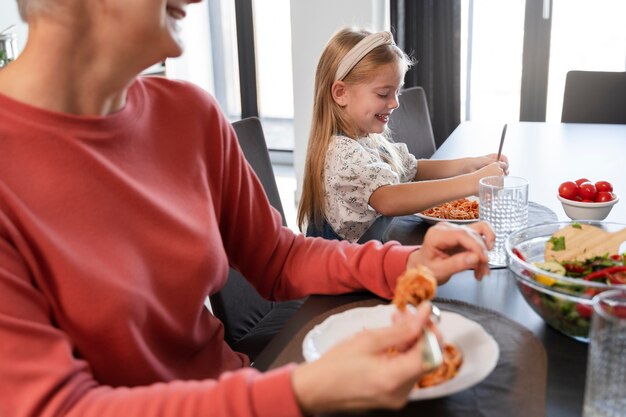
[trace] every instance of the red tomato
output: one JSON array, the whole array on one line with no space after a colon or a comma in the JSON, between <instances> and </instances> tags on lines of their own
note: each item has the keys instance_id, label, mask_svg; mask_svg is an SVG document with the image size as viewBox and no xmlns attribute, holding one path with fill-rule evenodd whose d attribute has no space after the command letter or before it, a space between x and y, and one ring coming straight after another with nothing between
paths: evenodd
<instances>
[{"instance_id":1,"label":"red tomato","mask_svg":"<svg viewBox=\"0 0 626 417\"><path fill-rule=\"evenodd\" d=\"M575 199L579 192L579 187L574 182L570 181L566 181L561 184L558 189L559 195L564 198L570 200Z\"/></svg>"},{"instance_id":2,"label":"red tomato","mask_svg":"<svg viewBox=\"0 0 626 417\"><path fill-rule=\"evenodd\" d=\"M593 310L592 307L585 304L580 303L575 305L575 307L580 317L585 318L590 318L592 315Z\"/></svg>"},{"instance_id":3,"label":"red tomato","mask_svg":"<svg viewBox=\"0 0 626 417\"><path fill-rule=\"evenodd\" d=\"M582 197L583 201L585 200L589 200L594 201L597 194L597 192L596 188L594 184L590 182L583 182L579 187L578 194Z\"/></svg>"},{"instance_id":4,"label":"red tomato","mask_svg":"<svg viewBox=\"0 0 626 417\"><path fill-rule=\"evenodd\" d=\"M622 306L614 306L613 309L613 313L616 317L621 318L626 318L626 307Z\"/></svg>"},{"instance_id":5,"label":"red tomato","mask_svg":"<svg viewBox=\"0 0 626 417\"><path fill-rule=\"evenodd\" d=\"M605 202L612 201L614 198L612 193L610 192L602 191L598 191L594 201L597 202Z\"/></svg>"},{"instance_id":6,"label":"red tomato","mask_svg":"<svg viewBox=\"0 0 626 417\"><path fill-rule=\"evenodd\" d=\"M607 181L599 181L595 183L595 186L598 192L612 192L613 190L612 184Z\"/></svg>"},{"instance_id":7,"label":"red tomato","mask_svg":"<svg viewBox=\"0 0 626 417\"><path fill-rule=\"evenodd\" d=\"M575 182L579 187L582 183L586 182L590 182L591 181L586 178L581 178L575 181Z\"/></svg>"}]
</instances>

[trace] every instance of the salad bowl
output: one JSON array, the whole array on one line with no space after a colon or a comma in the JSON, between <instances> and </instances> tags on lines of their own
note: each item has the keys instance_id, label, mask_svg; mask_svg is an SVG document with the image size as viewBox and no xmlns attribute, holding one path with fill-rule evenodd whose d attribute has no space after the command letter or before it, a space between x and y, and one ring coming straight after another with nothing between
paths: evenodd
<instances>
[{"instance_id":1,"label":"salad bowl","mask_svg":"<svg viewBox=\"0 0 626 417\"><path fill-rule=\"evenodd\" d=\"M550 326L568 336L583 342L588 342L593 296L608 289L626 289L626 258L623 252L625 245L611 253L584 259L554 261L544 259L546 246L553 243L552 237L557 232L569 226L576 228L582 225L594 226L608 233L614 233L626 228L626 224L586 220L580 221L547 223L522 229L511 234L505 243L508 259L508 267L515 279L519 290L530 307Z\"/></svg>"}]
</instances>

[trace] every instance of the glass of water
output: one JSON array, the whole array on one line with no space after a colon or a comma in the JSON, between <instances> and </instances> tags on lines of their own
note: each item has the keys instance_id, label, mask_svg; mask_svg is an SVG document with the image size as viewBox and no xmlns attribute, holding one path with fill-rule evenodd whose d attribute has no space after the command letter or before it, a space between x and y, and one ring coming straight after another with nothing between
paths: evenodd
<instances>
[{"instance_id":1,"label":"glass of water","mask_svg":"<svg viewBox=\"0 0 626 417\"><path fill-rule=\"evenodd\" d=\"M17 57L17 46L16 37L14 33L9 32L0 34L0 68L2 68L12 61Z\"/></svg>"},{"instance_id":2,"label":"glass of water","mask_svg":"<svg viewBox=\"0 0 626 417\"><path fill-rule=\"evenodd\" d=\"M479 219L489 223L495 231L496 237L494 247L489 253L489 262L491 266L499 267L506 266L507 261L505 247L505 241L510 234L526 226L528 221L528 180L520 177L510 176L491 176L480 179L479 184Z\"/></svg>"},{"instance_id":3,"label":"glass of water","mask_svg":"<svg viewBox=\"0 0 626 417\"><path fill-rule=\"evenodd\" d=\"M626 409L626 290L604 291L593 298L593 311L587 369L584 405L584 417L616 417L623 416Z\"/></svg>"}]
</instances>

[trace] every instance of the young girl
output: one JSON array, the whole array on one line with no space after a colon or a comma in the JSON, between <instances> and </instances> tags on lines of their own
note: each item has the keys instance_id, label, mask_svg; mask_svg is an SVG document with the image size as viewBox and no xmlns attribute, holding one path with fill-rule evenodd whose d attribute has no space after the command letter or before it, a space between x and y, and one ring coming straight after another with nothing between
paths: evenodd
<instances>
[{"instance_id":1,"label":"young girl","mask_svg":"<svg viewBox=\"0 0 626 417\"><path fill-rule=\"evenodd\" d=\"M316 72L313 117L307 155L302 196L298 212L298 223L301 230L308 221L307 234L356 242L380 215L397 216L415 213L443 203L478 193L478 182L481 177L505 174L509 166L505 156L497 163L495 154L477 157L448 160L418 160L409 153L405 144L392 142L387 126L392 111L398 107L398 96L406 72L412 63L409 57L396 46L390 33L343 28L332 37L322 53Z\"/></svg>"}]
</instances>

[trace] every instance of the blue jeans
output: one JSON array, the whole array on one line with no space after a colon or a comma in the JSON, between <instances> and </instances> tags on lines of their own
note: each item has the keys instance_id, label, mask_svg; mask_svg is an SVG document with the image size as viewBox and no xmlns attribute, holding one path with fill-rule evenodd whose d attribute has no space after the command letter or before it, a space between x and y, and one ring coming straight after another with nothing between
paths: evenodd
<instances>
[{"instance_id":1,"label":"blue jeans","mask_svg":"<svg viewBox=\"0 0 626 417\"><path fill-rule=\"evenodd\" d=\"M331 240L345 240L338 235L337 235L328 222L324 219L323 225L321 230L317 229L313 223L309 223L306 232L306 236L311 237L320 237Z\"/></svg>"}]
</instances>

